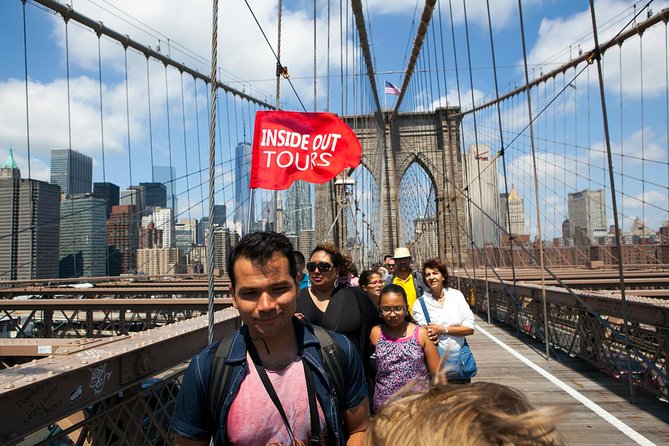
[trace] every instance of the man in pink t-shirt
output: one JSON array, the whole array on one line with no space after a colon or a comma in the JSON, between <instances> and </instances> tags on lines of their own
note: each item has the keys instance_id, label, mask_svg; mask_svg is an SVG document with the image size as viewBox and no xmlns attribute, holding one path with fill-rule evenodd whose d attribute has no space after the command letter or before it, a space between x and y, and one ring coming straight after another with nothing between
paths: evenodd
<instances>
[{"instance_id":1,"label":"man in pink t-shirt","mask_svg":"<svg viewBox=\"0 0 669 446\"><path fill-rule=\"evenodd\" d=\"M330 333L342 356L345 395L335 395L332 379L325 370L319 355L319 341L308 328L294 317L298 290L297 271L291 245L285 236L275 233L251 233L244 237L232 251L228 265L234 307L238 309L243 326L233 334L231 346L225 360L226 367L231 367L231 383L226 389L222 410L210 407L208 398L213 354L220 343L214 342L192 360L184 376L178 397L172 425L177 446L206 446L213 437L215 445L288 445L297 443L310 444L312 437L325 445L362 445L369 420L369 405L362 363L353 346L345 336Z\"/></svg>"}]
</instances>

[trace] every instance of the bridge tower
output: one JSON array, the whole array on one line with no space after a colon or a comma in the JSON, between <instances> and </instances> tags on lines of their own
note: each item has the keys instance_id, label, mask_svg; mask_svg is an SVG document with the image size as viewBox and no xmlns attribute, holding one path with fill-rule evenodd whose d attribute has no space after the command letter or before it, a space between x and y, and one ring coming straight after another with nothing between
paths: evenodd
<instances>
[{"instance_id":1,"label":"bridge tower","mask_svg":"<svg viewBox=\"0 0 669 446\"><path fill-rule=\"evenodd\" d=\"M462 162L460 151L460 117L458 108L440 108L432 112L399 113L393 117L389 112L384 114L382 123L373 116L351 116L343 118L355 132L363 147L362 163L371 173L379 190L378 211L381 216L381 226L376 234L377 242L383 253L391 253L400 243L399 239L401 220L399 215L400 181L411 165L416 162L424 169L432 183L436 198L436 213L439 256L450 265L456 267L466 263L467 242L465 221L466 206L461 192L463 187ZM343 173L336 181L316 186L316 240L330 242L341 245L344 228L342 223L336 217L346 204L346 177Z\"/></svg>"}]
</instances>

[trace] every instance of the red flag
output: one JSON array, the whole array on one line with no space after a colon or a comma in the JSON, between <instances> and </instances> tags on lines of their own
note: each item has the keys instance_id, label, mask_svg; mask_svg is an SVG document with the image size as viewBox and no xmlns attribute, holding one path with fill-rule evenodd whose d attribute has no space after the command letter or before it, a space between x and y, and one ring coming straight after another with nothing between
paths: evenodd
<instances>
[{"instance_id":1,"label":"red flag","mask_svg":"<svg viewBox=\"0 0 669 446\"><path fill-rule=\"evenodd\" d=\"M347 168L354 168L359 166L362 148L356 136L349 126L333 113L305 113L281 111L257 111L254 131L250 187L277 190L287 189L295 180L302 180L313 183L325 183Z\"/></svg>"}]
</instances>

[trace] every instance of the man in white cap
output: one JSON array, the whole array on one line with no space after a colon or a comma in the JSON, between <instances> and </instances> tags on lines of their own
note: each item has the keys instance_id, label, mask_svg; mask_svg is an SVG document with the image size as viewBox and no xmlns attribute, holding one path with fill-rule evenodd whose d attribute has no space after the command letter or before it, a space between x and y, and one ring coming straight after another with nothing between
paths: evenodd
<instances>
[{"instance_id":1,"label":"man in white cap","mask_svg":"<svg viewBox=\"0 0 669 446\"><path fill-rule=\"evenodd\" d=\"M407 296L407 300L409 311L412 310L414 302L428 289L423 280L421 272L411 270L411 263L412 259L409 249L405 247L399 247L394 250L395 272L389 276L385 283L388 284L396 284L400 286L404 289Z\"/></svg>"}]
</instances>

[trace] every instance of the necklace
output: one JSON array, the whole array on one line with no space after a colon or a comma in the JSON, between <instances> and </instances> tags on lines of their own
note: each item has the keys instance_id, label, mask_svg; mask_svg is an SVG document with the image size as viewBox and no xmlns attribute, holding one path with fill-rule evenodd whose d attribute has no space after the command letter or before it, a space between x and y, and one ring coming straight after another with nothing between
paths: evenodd
<instances>
[{"instance_id":1,"label":"necklace","mask_svg":"<svg viewBox=\"0 0 669 446\"><path fill-rule=\"evenodd\" d=\"M384 330L388 335L394 339L398 339L406 337L407 330L409 325L407 321L404 321L404 327L402 333L397 335L386 325L386 330Z\"/></svg>"}]
</instances>

